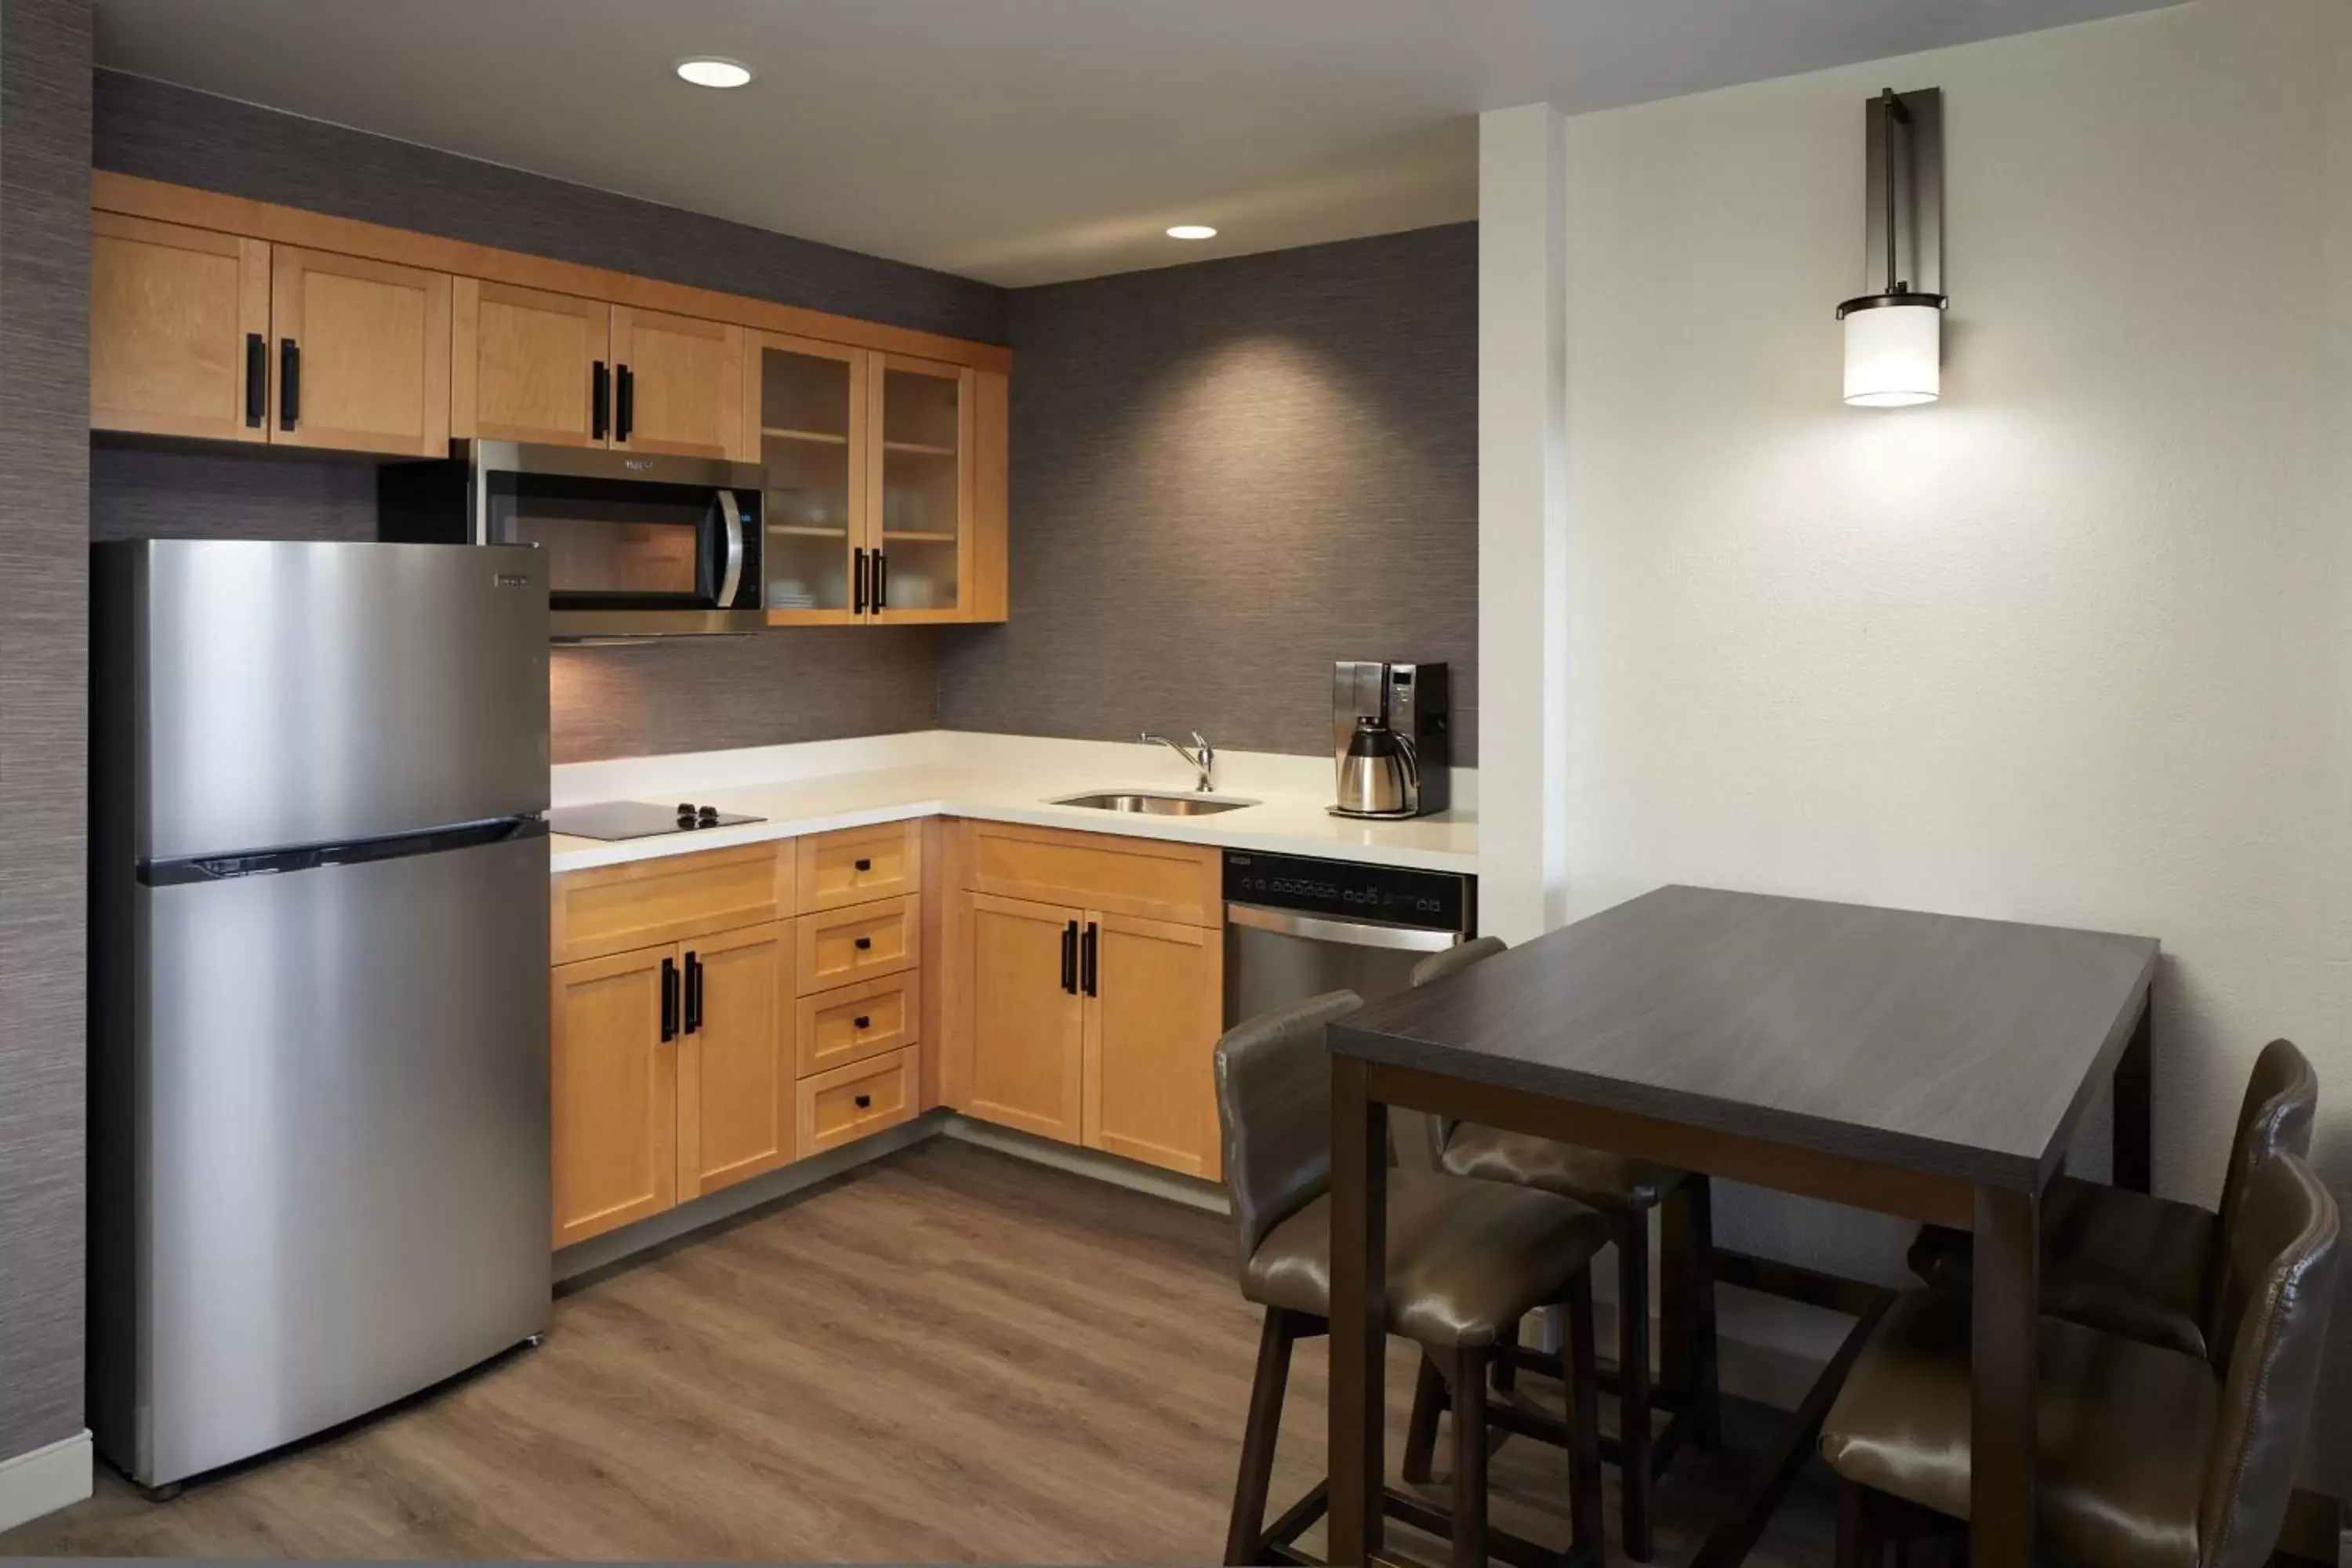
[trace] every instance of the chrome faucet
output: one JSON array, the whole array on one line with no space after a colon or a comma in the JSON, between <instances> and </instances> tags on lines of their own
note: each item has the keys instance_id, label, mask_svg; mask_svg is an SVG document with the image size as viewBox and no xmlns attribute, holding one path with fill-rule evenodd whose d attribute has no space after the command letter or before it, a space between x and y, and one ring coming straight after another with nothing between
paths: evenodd
<instances>
[{"instance_id":1,"label":"chrome faucet","mask_svg":"<svg viewBox=\"0 0 2352 1568\"><path fill-rule=\"evenodd\" d=\"M1139 737L1143 743L1159 743L1171 749L1197 771L1196 791L1205 793L1212 790L1212 773L1214 763L1214 752L1210 742L1196 730L1190 735L1196 750L1189 751L1177 742L1146 732Z\"/></svg>"}]
</instances>

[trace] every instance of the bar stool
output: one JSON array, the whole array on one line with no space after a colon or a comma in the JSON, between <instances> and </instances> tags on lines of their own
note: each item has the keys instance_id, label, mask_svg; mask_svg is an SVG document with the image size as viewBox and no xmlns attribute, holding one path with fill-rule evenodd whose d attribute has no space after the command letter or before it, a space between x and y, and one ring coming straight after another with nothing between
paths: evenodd
<instances>
[{"instance_id":1,"label":"bar stool","mask_svg":"<svg viewBox=\"0 0 2352 1568\"><path fill-rule=\"evenodd\" d=\"M1423 1172L1391 1171L1387 1201L1386 1287L1389 1332L1410 1338L1454 1367L1472 1415L1457 1442L1451 1518L1392 1489L1383 1500L1391 1515L1450 1537L1454 1568L1485 1568L1489 1547L1520 1568L1601 1568L1604 1559L1589 1265L1607 1234L1591 1212L1549 1194ZM1243 1295L1266 1309L1226 1545L1225 1563L1305 1562L1291 1543L1328 1510L1327 1481L1266 1527L1264 1521L1293 1343L1328 1331L1331 1279L1329 1059L1324 1047L1325 1026L1360 1005L1354 993L1338 992L1255 1017L1229 1031L1215 1047L1214 1074L1224 1146L1224 1177L1237 1225ZM1572 1542L1562 1556L1486 1524L1485 1422L1477 1418L1489 1361L1502 1334L1528 1310L1559 1303L1570 1310L1567 1400Z\"/></svg>"},{"instance_id":2,"label":"bar stool","mask_svg":"<svg viewBox=\"0 0 2352 1568\"><path fill-rule=\"evenodd\" d=\"M2261 1568L2274 1551L2320 1376L2337 1267L2340 1218L2334 1198L2300 1157L2288 1152L2263 1163L2245 1178L2221 1246L2210 1353L2200 1358L2046 1316L2037 1323L2040 1447L2036 1485L2038 1541L2051 1557L2092 1568ZM1969 1515L1971 1429L1969 1298L1962 1292L1914 1291L1896 1301L1862 1352L1822 1426L1819 1451L1841 1479L1836 1568L1882 1568L1884 1545L1931 1529L1949 1532Z\"/></svg>"},{"instance_id":3,"label":"bar stool","mask_svg":"<svg viewBox=\"0 0 2352 1568\"><path fill-rule=\"evenodd\" d=\"M2195 1356L2208 1354L2207 1324L2215 1304L2217 1238L2227 1233L2252 1170L2277 1153L2308 1154L2318 1092L2316 1072L2293 1043L2273 1040L2258 1057L2242 1100L2219 1212L2062 1175L2043 1195L2040 1310L2053 1317ZM1931 1226L1922 1229L1907 1254L1912 1270L1930 1288L1965 1291L1972 1276L1972 1240L1966 1233Z\"/></svg>"},{"instance_id":4,"label":"bar stool","mask_svg":"<svg viewBox=\"0 0 2352 1568\"><path fill-rule=\"evenodd\" d=\"M1710 1188L1707 1176L1538 1137L1465 1124L1441 1130L1439 1166L1447 1173L1532 1187L1575 1200L1600 1213L1617 1250L1619 1353L1614 1381L1620 1413L1618 1439L1603 1443L1604 1457L1621 1468L1622 1543L1628 1556L1645 1563L1653 1556L1654 1488L1688 1432L1703 1448L1718 1447L1720 1428ZM1674 1413L1664 1433L1654 1436L1650 1335L1650 1211L1663 1205L1664 1378ZM1402 1473L1410 1481L1426 1481L1445 1390L1434 1369L1425 1364L1416 1392ZM1506 951L1506 943L1490 935L1422 960L1411 975L1414 987L1435 984ZM1511 1361L1549 1365L1513 1345L1499 1374L1507 1388Z\"/></svg>"}]
</instances>

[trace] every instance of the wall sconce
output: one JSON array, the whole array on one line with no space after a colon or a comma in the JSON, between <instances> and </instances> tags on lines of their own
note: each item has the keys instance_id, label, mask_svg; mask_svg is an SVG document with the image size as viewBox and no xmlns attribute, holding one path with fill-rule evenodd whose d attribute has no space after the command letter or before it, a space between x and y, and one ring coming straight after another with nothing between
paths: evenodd
<instances>
[{"instance_id":1,"label":"wall sconce","mask_svg":"<svg viewBox=\"0 0 2352 1568\"><path fill-rule=\"evenodd\" d=\"M1894 407L1933 402L1940 395L1940 321L1948 298L1942 291L1942 153L1940 89L1927 89L1899 95L1890 89L1868 102L1867 115L1865 281L1883 268L1883 290L1844 300L1836 310L1844 329L1844 402L1856 406Z\"/></svg>"}]
</instances>

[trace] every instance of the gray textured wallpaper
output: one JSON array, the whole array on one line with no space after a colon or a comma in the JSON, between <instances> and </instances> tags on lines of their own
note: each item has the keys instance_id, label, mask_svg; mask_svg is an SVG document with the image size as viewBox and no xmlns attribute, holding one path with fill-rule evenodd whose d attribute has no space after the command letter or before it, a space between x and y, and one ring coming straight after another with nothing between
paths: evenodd
<instances>
[{"instance_id":1,"label":"gray textured wallpaper","mask_svg":"<svg viewBox=\"0 0 2352 1568\"><path fill-rule=\"evenodd\" d=\"M953 630L941 647L940 722L950 728L1105 739L1200 728L1219 746L1310 754L1328 747L1329 663L1339 658L1446 660L1453 666L1458 763L1476 761L1476 231L1465 225L1016 291L1013 297L1011 619L1004 626Z\"/></svg>"},{"instance_id":2,"label":"gray textured wallpaper","mask_svg":"<svg viewBox=\"0 0 2352 1568\"><path fill-rule=\"evenodd\" d=\"M114 71L96 76L94 161L102 169L969 339L1003 342L1004 291L973 280L774 233Z\"/></svg>"},{"instance_id":3,"label":"gray textured wallpaper","mask_svg":"<svg viewBox=\"0 0 2352 1568\"><path fill-rule=\"evenodd\" d=\"M744 638L717 637L617 647L554 649L551 673L553 760L560 763L625 756L736 748L924 730L934 726L934 627L798 627Z\"/></svg>"},{"instance_id":4,"label":"gray textured wallpaper","mask_svg":"<svg viewBox=\"0 0 2352 1568\"><path fill-rule=\"evenodd\" d=\"M88 0L8 0L0 8L0 1460L72 1436L83 1428L86 1243L85 910L89 223L91 6Z\"/></svg>"},{"instance_id":5,"label":"gray textured wallpaper","mask_svg":"<svg viewBox=\"0 0 2352 1568\"><path fill-rule=\"evenodd\" d=\"M215 452L100 445L91 447L89 530L92 540L135 538L241 538L288 541L365 542L376 538L375 468L373 463L236 451Z\"/></svg>"}]
</instances>

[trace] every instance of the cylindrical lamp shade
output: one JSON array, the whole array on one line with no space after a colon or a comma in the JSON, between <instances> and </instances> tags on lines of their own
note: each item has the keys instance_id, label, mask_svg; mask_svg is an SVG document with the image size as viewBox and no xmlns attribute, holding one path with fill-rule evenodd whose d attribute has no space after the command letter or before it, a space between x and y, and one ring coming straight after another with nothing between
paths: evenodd
<instances>
[{"instance_id":1,"label":"cylindrical lamp shade","mask_svg":"<svg viewBox=\"0 0 2352 1568\"><path fill-rule=\"evenodd\" d=\"M1880 407L1903 406L1936 401L1940 393L1940 310L1932 304L1888 304L1848 310L1843 319L1845 336L1844 401L1853 405Z\"/></svg>"}]
</instances>

